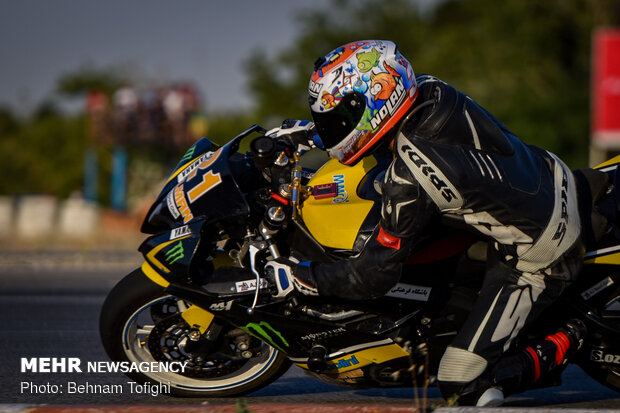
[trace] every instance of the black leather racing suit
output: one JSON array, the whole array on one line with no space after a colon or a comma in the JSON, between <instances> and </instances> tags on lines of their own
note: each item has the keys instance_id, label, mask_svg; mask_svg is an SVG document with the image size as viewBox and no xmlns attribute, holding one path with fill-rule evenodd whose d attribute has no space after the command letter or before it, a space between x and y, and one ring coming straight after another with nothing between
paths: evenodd
<instances>
[{"instance_id":1,"label":"black leather racing suit","mask_svg":"<svg viewBox=\"0 0 620 413\"><path fill-rule=\"evenodd\" d=\"M480 295L465 325L442 358L438 377L444 393L461 393L491 365L496 363L522 329L556 298L577 273L581 262L580 223L574 179L570 169L554 155L537 147L526 145L490 114L470 98L437 78L423 75L417 77L419 95L417 99L419 110L404 125L394 144L395 158L386 173L383 186L382 220L358 256L337 263L301 265L296 268L296 275L317 286L320 295L361 299L382 296L398 281L403 263L439 216L481 234L489 240L487 271Z\"/></svg>"}]
</instances>

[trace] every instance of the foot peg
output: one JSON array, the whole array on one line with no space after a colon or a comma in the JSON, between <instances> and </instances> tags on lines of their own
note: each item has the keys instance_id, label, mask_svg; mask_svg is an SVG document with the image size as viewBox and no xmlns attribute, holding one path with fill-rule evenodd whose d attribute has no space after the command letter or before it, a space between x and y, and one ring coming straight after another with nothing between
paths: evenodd
<instances>
[{"instance_id":1,"label":"foot peg","mask_svg":"<svg viewBox=\"0 0 620 413\"><path fill-rule=\"evenodd\" d=\"M310 370L316 372L324 372L327 368L327 363L325 359L327 355L327 350L325 347L318 345L314 345L310 351L307 365Z\"/></svg>"}]
</instances>

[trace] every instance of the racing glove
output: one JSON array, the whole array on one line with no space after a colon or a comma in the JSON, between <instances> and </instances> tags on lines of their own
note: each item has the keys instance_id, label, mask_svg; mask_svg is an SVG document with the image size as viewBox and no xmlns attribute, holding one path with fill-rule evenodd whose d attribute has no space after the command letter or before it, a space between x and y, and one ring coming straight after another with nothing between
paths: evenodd
<instances>
[{"instance_id":1,"label":"racing glove","mask_svg":"<svg viewBox=\"0 0 620 413\"><path fill-rule=\"evenodd\" d=\"M282 140L294 148L301 153L308 151L317 146L315 142L320 142L316 129L313 123L309 121L303 120L285 119L280 127L269 130L265 135Z\"/></svg>"},{"instance_id":2,"label":"racing glove","mask_svg":"<svg viewBox=\"0 0 620 413\"><path fill-rule=\"evenodd\" d=\"M276 297L284 297L295 291L305 295L318 295L318 291L310 271L309 266L310 262L303 262L298 264L288 259L279 258L278 260L268 262L265 266L265 275L274 283L278 290L273 295Z\"/></svg>"}]
</instances>

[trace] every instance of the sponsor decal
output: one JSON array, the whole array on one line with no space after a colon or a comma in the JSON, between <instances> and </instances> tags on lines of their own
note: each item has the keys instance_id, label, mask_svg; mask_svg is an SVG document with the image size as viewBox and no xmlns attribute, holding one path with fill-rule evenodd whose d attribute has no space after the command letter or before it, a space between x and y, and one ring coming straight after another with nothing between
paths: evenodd
<instances>
[{"instance_id":1,"label":"sponsor decal","mask_svg":"<svg viewBox=\"0 0 620 413\"><path fill-rule=\"evenodd\" d=\"M171 231L170 240L172 240L191 234L191 231L188 225L184 225L184 226L176 228Z\"/></svg>"},{"instance_id":2,"label":"sponsor decal","mask_svg":"<svg viewBox=\"0 0 620 413\"><path fill-rule=\"evenodd\" d=\"M421 301L428 301L432 288L430 287L420 286L401 283L398 283L385 295L389 297L402 298L410 300Z\"/></svg>"},{"instance_id":3,"label":"sponsor decal","mask_svg":"<svg viewBox=\"0 0 620 413\"><path fill-rule=\"evenodd\" d=\"M229 311L232 307L233 301L226 301L228 302L223 302L211 304L209 308L210 311Z\"/></svg>"},{"instance_id":4,"label":"sponsor decal","mask_svg":"<svg viewBox=\"0 0 620 413\"><path fill-rule=\"evenodd\" d=\"M352 355L349 359L341 359L332 364L328 365L327 370L338 369L344 368L359 364L359 362L355 356L356 355Z\"/></svg>"},{"instance_id":5,"label":"sponsor decal","mask_svg":"<svg viewBox=\"0 0 620 413\"><path fill-rule=\"evenodd\" d=\"M279 331L275 330L268 322L262 321L259 323L249 323L244 327L240 327L249 334L253 335L257 337L276 348L284 351L283 349L290 346L286 339L282 335Z\"/></svg>"},{"instance_id":6,"label":"sponsor decal","mask_svg":"<svg viewBox=\"0 0 620 413\"><path fill-rule=\"evenodd\" d=\"M593 349L590 356L590 360L596 362L603 363L620 365L620 354L614 354L606 353L601 349Z\"/></svg>"},{"instance_id":7,"label":"sponsor decal","mask_svg":"<svg viewBox=\"0 0 620 413\"><path fill-rule=\"evenodd\" d=\"M175 187L174 192L175 203L184 219L184 223L188 222L194 218L193 215L185 198L185 195L183 190L183 186L184 185L180 184Z\"/></svg>"},{"instance_id":8,"label":"sponsor decal","mask_svg":"<svg viewBox=\"0 0 620 413\"><path fill-rule=\"evenodd\" d=\"M559 240L557 245L560 245L565 235L567 230L568 214L568 198L567 194L568 190L568 179L567 174L565 169L562 170L563 174L561 188L561 210L560 221L558 224L557 229L555 233L552 238L554 240Z\"/></svg>"},{"instance_id":9,"label":"sponsor decal","mask_svg":"<svg viewBox=\"0 0 620 413\"><path fill-rule=\"evenodd\" d=\"M581 295L584 300L587 300L594 296L608 287L614 284L614 282L611 277L606 277L606 278L596 284L587 290L582 293Z\"/></svg>"},{"instance_id":10,"label":"sponsor decal","mask_svg":"<svg viewBox=\"0 0 620 413\"><path fill-rule=\"evenodd\" d=\"M314 342L332 337L346 332L346 329L342 327L336 329L307 334L307 335L301 337L301 340Z\"/></svg>"},{"instance_id":11,"label":"sponsor decal","mask_svg":"<svg viewBox=\"0 0 620 413\"><path fill-rule=\"evenodd\" d=\"M236 291L237 292L243 292L252 291L256 290L256 280L254 279L255 280L250 280L237 282L235 283ZM261 278L260 283L260 288L267 288L268 284L266 280Z\"/></svg>"},{"instance_id":12,"label":"sponsor decal","mask_svg":"<svg viewBox=\"0 0 620 413\"><path fill-rule=\"evenodd\" d=\"M311 80L310 82L309 89L309 95L315 98L317 98L322 87L322 84L318 82L315 82Z\"/></svg>"},{"instance_id":13,"label":"sponsor decal","mask_svg":"<svg viewBox=\"0 0 620 413\"><path fill-rule=\"evenodd\" d=\"M191 159L194 155L196 147L195 146L191 146L193 147L190 147L181 160L181 162L187 161Z\"/></svg>"},{"instance_id":14,"label":"sponsor decal","mask_svg":"<svg viewBox=\"0 0 620 413\"><path fill-rule=\"evenodd\" d=\"M167 197L167 206L169 211L174 218L174 219L178 219L180 217L180 213L175 204L175 196L174 191L170 191L170 192Z\"/></svg>"},{"instance_id":15,"label":"sponsor decal","mask_svg":"<svg viewBox=\"0 0 620 413\"><path fill-rule=\"evenodd\" d=\"M333 175L334 182L337 186L337 196L331 201L334 203L344 203L349 202L349 195L345 189L345 174Z\"/></svg>"},{"instance_id":16,"label":"sponsor decal","mask_svg":"<svg viewBox=\"0 0 620 413\"><path fill-rule=\"evenodd\" d=\"M359 368L358 369L352 370L338 374L337 379L346 383L355 384L362 384L366 382L364 375L364 371Z\"/></svg>"},{"instance_id":17,"label":"sponsor decal","mask_svg":"<svg viewBox=\"0 0 620 413\"><path fill-rule=\"evenodd\" d=\"M179 241L176 245L165 253L165 261L170 265L174 264L174 263L183 258L184 258L184 249L182 241Z\"/></svg>"},{"instance_id":18,"label":"sponsor decal","mask_svg":"<svg viewBox=\"0 0 620 413\"><path fill-rule=\"evenodd\" d=\"M202 155L181 171L177 177L179 184L190 181L197 176L199 170L207 170L207 172L203 173L200 181L192 187L187 189L187 197L190 203L194 202L209 191L222 183L222 178L220 173L215 173L211 170L209 170L213 164L218 158L221 153L221 149L219 149L215 152L209 152ZM177 206L182 209L178 204L177 202Z\"/></svg>"},{"instance_id":19,"label":"sponsor decal","mask_svg":"<svg viewBox=\"0 0 620 413\"><path fill-rule=\"evenodd\" d=\"M204 165L200 165L208 161L209 165L218 158L214 156L216 152L207 152L194 161L189 165L184 168L177 176L177 182L180 183L184 181L187 177L199 167Z\"/></svg>"},{"instance_id":20,"label":"sponsor decal","mask_svg":"<svg viewBox=\"0 0 620 413\"><path fill-rule=\"evenodd\" d=\"M373 130L377 129L388 115L393 116L396 111L400 106L403 100L406 96L406 90L403 83L402 78L398 77L396 86L385 103L370 120L371 126Z\"/></svg>"},{"instance_id":21,"label":"sponsor decal","mask_svg":"<svg viewBox=\"0 0 620 413\"><path fill-rule=\"evenodd\" d=\"M399 137L399 140L406 141L403 143L399 143L399 154L411 171L416 179L436 204L443 210L460 208L463 203L461 196L454 186L440 170L437 166L432 163L421 151L405 138Z\"/></svg>"}]
</instances>

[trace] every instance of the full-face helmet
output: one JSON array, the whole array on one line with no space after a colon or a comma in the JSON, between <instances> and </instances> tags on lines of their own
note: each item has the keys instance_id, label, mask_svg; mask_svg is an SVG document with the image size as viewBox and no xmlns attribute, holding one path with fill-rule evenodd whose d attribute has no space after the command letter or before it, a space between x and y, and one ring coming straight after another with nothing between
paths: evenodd
<instances>
[{"instance_id":1,"label":"full-face helmet","mask_svg":"<svg viewBox=\"0 0 620 413\"><path fill-rule=\"evenodd\" d=\"M417 95L417 87L414 73L411 65L398 51L397 45L390 41L367 40L350 43L335 49L324 57L317 60L309 85L309 102L313 120L316 126L320 142L331 156L348 165L353 164L370 151L403 117L410 109Z\"/></svg>"}]
</instances>

